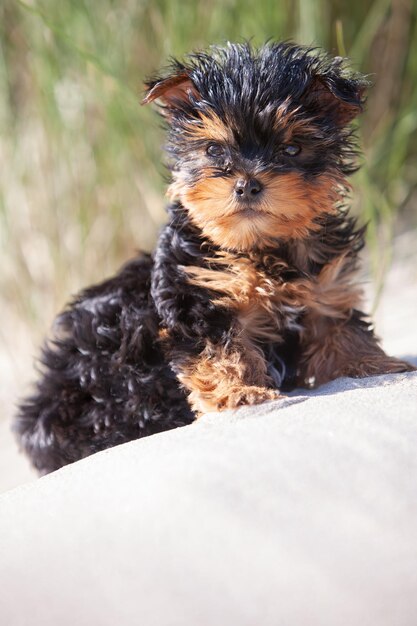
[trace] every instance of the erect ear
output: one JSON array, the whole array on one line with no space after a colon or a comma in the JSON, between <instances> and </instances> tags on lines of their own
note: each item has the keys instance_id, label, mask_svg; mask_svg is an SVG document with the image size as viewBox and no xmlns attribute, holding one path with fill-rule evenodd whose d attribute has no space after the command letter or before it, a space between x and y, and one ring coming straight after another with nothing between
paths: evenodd
<instances>
[{"instance_id":1,"label":"erect ear","mask_svg":"<svg viewBox=\"0 0 417 626\"><path fill-rule=\"evenodd\" d=\"M337 126L342 127L347 125L358 115L363 111L365 100L364 95L367 85L366 81L360 78L346 78L335 72L330 72L322 75L315 75L306 89L302 97L305 105L312 112L315 117L326 118L333 122Z\"/></svg>"},{"instance_id":2,"label":"erect ear","mask_svg":"<svg viewBox=\"0 0 417 626\"><path fill-rule=\"evenodd\" d=\"M175 110L182 108L182 105L190 103L190 96L196 97L198 94L197 90L189 76L187 70L182 70L177 73L162 79L148 81L145 85L147 92L141 104L147 104L155 100L160 100L163 105L163 112L168 115Z\"/></svg>"}]
</instances>

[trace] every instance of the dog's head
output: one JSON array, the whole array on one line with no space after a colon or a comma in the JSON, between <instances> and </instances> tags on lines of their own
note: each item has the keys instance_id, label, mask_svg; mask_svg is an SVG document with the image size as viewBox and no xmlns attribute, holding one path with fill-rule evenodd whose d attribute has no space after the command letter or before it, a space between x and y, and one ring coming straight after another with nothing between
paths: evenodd
<instances>
[{"instance_id":1,"label":"dog's head","mask_svg":"<svg viewBox=\"0 0 417 626\"><path fill-rule=\"evenodd\" d=\"M169 126L168 145L173 176L170 192L188 212L191 220L218 246L229 249L244 250L272 245L277 239L295 239L306 236L317 227L317 220L323 213L332 212L346 186L346 176L353 171L355 154L350 123L362 110L365 82L361 77L348 75L341 58L331 59L322 53L289 43L268 44L257 50L246 44L229 44L223 48L213 48L210 53L197 53L189 56L186 63L174 62L167 75L148 81L144 103L158 101Z\"/></svg>"}]
</instances>

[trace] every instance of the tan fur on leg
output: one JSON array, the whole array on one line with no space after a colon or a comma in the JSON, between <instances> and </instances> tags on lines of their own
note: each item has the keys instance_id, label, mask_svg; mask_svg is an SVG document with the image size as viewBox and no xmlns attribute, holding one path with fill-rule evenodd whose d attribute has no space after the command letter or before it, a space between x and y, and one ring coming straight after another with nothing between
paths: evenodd
<instances>
[{"instance_id":1,"label":"tan fur on leg","mask_svg":"<svg viewBox=\"0 0 417 626\"><path fill-rule=\"evenodd\" d=\"M303 330L301 334L302 355L300 361L298 380L300 385L317 386L341 376L362 377L388 373L411 371L415 368L406 362L387 356L378 344L378 340L368 326L367 322L362 320L358 313L362 306L362 292L354 282L354 272L350 267L350 258L343 256L325 266L315 281L310 284L305 303L307 312L303 319Z\"/></svg>"},{"instance_id":2,"label":"tan fur on leg","mask_svg":"<svg viewBox=\"0 0 417 626\"><path fill-rule=\"evenodd\" d=\"M232 409L245 404L256 404L279 397L279 392L269 387L272 383L267 374L265 361L262 354L256 347L239 340L230 348L209 343L196 359L190 360L182 367L178 377L181 382L190 392L189 401L193 409L199 414L207 412L228 409Z\"/></svg>"},{"instance_id":3,"label":"tan fur on leg","mask_svg":"<svg viewBox=\"0 0 417 626\"><path fill-rule=\"evenodd\" d=\"M377 339L370 330L366 329L360 321L354 318L342 320L326 318L312 314L305 319L306 328L303 338L305 348L300 361L299 376L299 383L308 386L317 386L341 376L362 377L384 374L411 371L416 369L406 362L387 356L378 343Z\"/></svg>"}]
</instances>

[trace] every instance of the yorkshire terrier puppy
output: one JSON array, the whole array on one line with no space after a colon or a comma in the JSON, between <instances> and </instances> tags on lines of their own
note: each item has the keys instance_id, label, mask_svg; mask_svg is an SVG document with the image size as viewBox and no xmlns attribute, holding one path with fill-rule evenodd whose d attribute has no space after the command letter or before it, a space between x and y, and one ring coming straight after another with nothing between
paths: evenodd
<instances>
[{"instance_id":1,"label":"yorkshire terrier puppy","mask_svg":"<svg viewBox=\"0 0 417 626\"><path fill-rule=\"evenodd\" d=\"M56 320L53 337L43 349L43 372L33 395L21 404L15 428L21 444L38 470L45 473L102 449L146 435L190 423L196 415L280 398L281 391L295 386L315 386L340 376L360 377L412 370L411 365L383 353L366 316L361 311L361 290L355 282L358 253L363 245L364 232L346 212L347 176L355 170L356 149L350 123L363 109L366 81L348 72L342 60L289 43L270 43L257 50L244 43L190 55L185 63L174 62L167 73L148 82L144 104L157 100L168 127L168 150L171 173L169 218L152 256L142 255L127 264L114 278L83 291Z\"/></svg>"}]
</instances>

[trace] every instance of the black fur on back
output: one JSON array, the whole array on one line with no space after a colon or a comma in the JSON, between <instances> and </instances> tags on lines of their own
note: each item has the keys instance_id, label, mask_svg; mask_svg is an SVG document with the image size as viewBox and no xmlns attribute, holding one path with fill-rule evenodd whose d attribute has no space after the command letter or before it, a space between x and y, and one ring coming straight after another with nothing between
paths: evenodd
<instances>
[{"instance_id":1,"label":"black fur on back","mask_svg":"<svg viewBox=\"0 0 417 626\"><path fill-rule=\"evenodd\" d=\"M152 261L150 257L141 256L129 263L114 278L83 291L57 319L54 328L55 337L43 347L41 362L42 375L33 394L21 404L15 428L22 446L31 458L36 468L42 473L49 472L100 450L151 434L190 423L194 417L171 369L165 360L158 339L159 326L157 317L149 292Z\"/></svg>"}]
</instances>

